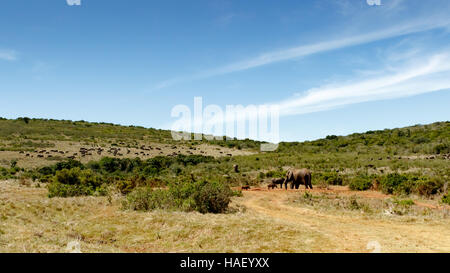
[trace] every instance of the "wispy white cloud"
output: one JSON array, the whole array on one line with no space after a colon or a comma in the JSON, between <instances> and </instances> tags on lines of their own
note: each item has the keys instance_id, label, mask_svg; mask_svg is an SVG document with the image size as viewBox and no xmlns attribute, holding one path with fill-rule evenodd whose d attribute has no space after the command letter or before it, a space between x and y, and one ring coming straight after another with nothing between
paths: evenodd
<instances>
[{"instance_id":1,"label":"wispy white cloud","mask_svg":"<svg viewBox=\"0 0 450 273\"><path fill-rule=\"evenodd\" d=\"M0 60L13 61L17 59L17 55L18 55L16 51L12 50L2 49L0 49Z\"/></svg>"},{"instance_id":2,"label":"wispy white cloud","mask_svg":"<svg viewBox=\"0 0 450 273\"><path fill-rule=\"evenodd\" d=\"M385 75L374 78L351 83L338 83L308 90L303 97L295 97L276 103L280 108L280 115L284 116L304 114L314 112L323 111L351 104L377 100L398 98L442 90L450 89L450 56L447 52L434 55L423 61L416 61L412 63L407 67L401 68L389 75Z\"/></svg>"},{"instance_id":3,"label":"wispy white cloud","mask_svg":"<svg viewBox=\"0 0 450 273\"><path fill-rule=\"evenodd\" d=\"M368 43L409 34L417 33L439 28L444 28L450 25L450 20L439 20L431 19L418 21L405 24L378 31L366 33L339 39L324 41L308 45L304 45L287 49L264 53L257 57L234 63L221 67L183 77L174 78L161 82L156 85L156 89L160 89L183 82L216 76L245 70L263 66L278 62L290 60L319 53Z\"/></svg>"},{"instance_id":4,"label":"wispy white cloud","mask_svg":"<svg viewBox=\"0 0 450 273\"><path fill-rule=\"evenodd\" d=\"M280 101L270 102L263 104L269 109L279 109L279 117L292 116L331 110L336 108L364 102L400 98L444 90L450 90L450 51L447 51L416 60L411 61L406 65L395 68L383 69L375 72L373 77L361 79L351 82L337 82L333 84L322 86L308 90L301 95L295 94L291 97ZM207 121L210 126L218 126L219 128L230 122L236 122L243 121L248 122L261 120L266 113L254 112L235 116L228 116L224 119L220 116L215 116ZM194 128L202 128L204 120L194 121ZM163 128L171 128L171 125L167 125ZM206 134L211 132L202 131ZM197 133L202 132L200 129Z\"/></svg>"}]
</instances>

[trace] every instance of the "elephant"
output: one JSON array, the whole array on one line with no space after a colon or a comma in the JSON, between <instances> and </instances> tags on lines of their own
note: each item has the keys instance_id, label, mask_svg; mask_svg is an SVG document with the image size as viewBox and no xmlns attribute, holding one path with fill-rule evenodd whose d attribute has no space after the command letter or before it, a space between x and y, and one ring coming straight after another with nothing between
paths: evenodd
<instances>
[{"instance_id":1,"label":"elephant","mask_svg":"<svg viewBox=\"0 0 450 273\"><path fill-rule=\"evenodd\" d=\"M271 183L276 185L280 185L281 189L283 185L285 179L283 178L273 178L271 181Z\"/></svg>"},{"instance_id":2,"label":"elephant","mask_svg":"<svg viewBox=\"0 0 450 273\"><path fill-rule=\"evenodd\" d=\"M298 189L300 184L306 185L305 186L305 188L308 189L308 186L311 190L313 188L311 182L312 177L311 175L311 171L307 169L292 169L287 172L286 177L284 180L285 189L287 189L287 183L291 181L291 189L293 189L295 185L295 189Z\"/></svg>"}]
</instances>

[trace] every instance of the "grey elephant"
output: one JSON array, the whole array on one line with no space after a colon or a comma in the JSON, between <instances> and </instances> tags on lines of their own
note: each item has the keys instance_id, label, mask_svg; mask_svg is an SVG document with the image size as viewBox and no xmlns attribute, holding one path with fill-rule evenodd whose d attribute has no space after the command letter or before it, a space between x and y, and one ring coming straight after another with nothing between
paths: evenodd
<instances>
[{"instance_id":1,"label":"grey elephant","mask_svg":"<svg viewBox=\"0 0 450 273\"><path fill-rule=\"evenodd\" d=\"M291 183L291 189L293 189L295 185L295 189L298 189L300 184L306 185L304 186L307 190L309 186L310 189L314 188L312 186L311 179L312 181L311 171L307 169L291 169L286 173L286 177L284 180L285 189L287 189L287 185L290 181Z\"/></svg>"},{"instance_id":2,"label":"grey elephant","mask_svg":"<svg viewBox=\"0 0 450 273\"><path fill-rule=\"evenodd\" d=\"M276 185L280 185L280 188L282 188L283 184L285 179L283 178L273 178L271 181L271 183Z\"/></svg>"}]
</instances>

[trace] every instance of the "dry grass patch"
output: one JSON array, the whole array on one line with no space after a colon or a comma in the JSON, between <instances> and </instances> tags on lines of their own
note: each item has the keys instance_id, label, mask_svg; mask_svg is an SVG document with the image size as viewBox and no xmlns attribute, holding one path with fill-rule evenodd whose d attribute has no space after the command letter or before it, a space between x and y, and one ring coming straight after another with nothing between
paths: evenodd
<instances>
[{"instance_id":1,"label":"dry grass patch","mask_svg":"<svg viewBox=\"0 0 450 273\"><path fill-rule=\"evenodd\" d=\"M252 212L244 212L244 209L235 203L234 208L235 212L226 214L207 214L159 211L145 212L124 211L120 209L121 198L113 198L111 204L106 197L46 198L47 189L21 186L15 181L1 181L0 186L0 252L64 252L68 243L72 241L80 241L82 252L284 252L317 251L315 240L327 240L314 232L300 233L295 226L283 223Z\"/></svg>"}]
</instances>

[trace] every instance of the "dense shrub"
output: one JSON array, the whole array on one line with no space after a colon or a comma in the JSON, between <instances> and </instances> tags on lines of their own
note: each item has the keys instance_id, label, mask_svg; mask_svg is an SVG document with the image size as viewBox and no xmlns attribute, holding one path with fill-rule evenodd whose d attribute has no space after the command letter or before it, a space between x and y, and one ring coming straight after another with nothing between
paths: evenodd
<instances>
[{"instance_id":1,"label":"dense shrub","mask_svg":"<svg viewBox=\"0 0 450 273\"><path fill-rule=\"evenodd\" d=\"M433 149L433 152L437 154L441 154L450 153L450 145L448 144L443 143L441 144L435 145Z\"/></svg>"},{"instance_id":2,"label":"dense shrub","mask_svg":"<svg viewBox=\"0 0 450 273\"><path fill-rule=\"evenodd\" d=\"M372 182L372 178L368 176L360 175L354 178L353 178L349 184L349 188L352 190L356 190L361 191L367 190L371 188L373 183Z\"/></svg>"},{"instance_id":3,"label":"dense shrub","mask_svg":"<svg viewBox=\"0 0 450 273\"><path fill-rule=\"evenodd\" d=\"M406 175L402 175L397 173L391 173L393 174L389 174L381 179L380 184L381 189L384 193L391 194L392 194L399 191L401 185L407 181L408 181L408 179Z\"/></svg>"},{"instance_id":4,"label":"dense shrub","mask_svg":"<svg viewBox=\"0 0 450 273\"><path fill-rule=\"evenodd\" d=\"M394 200L393 203L399 206L405 207L409 207L414 205L415 204L413 200L409 199L406 199L402 200Z\"/></svg>"},{"instance_id":5,"label":"dense shrub","mask_svg":"<svg viewBox=\"0 0 450 273\"><path fill-rule=\"evenodd\" d=\"M66 197L88 195L106 195L106 188L101 179L90 170L82 170L79 168L75 168L71 169L64 169L56 172L52 182L48 186L48 197Z\"/></svg>"},{"instance_id":6,"label":"dense shrub","mask_svg":"<svg viewBox=\"0 0 450 273\"><path fill-rule=\"evenodd\" d=\"M144 176L136 176L129 179L124 180L120 180L117 184L117 187L122 194L127 194L134 190L135 188L149 185L152 186L157 186L148 182Z\"/></svg>"},{"instance_id":7,"label":"dense shrub","mask_svg":"<svg viewBox=\"0 0 450 273\"><path fill-rule=\"evenodd\" d=\"M138 168L142 165L142 161L138 158L131 159L127 158L122 159L118 158L103 157L98 163L98 166L93 162L90 163L91 167L94 168L98 168L98 169L107 173L123 172L128 173L132 172L137 168Z\"/></svg>"},{"instance_id":8,"label":"dense shrub","mask_svg":"<svg viewBox=\"0 0 450 273\"><path fill-rule=\"evenodd\" d=\"M122 173L127 174L131 173L138 174L142 174L146 176L153 177L159 175L169 168L174 174L180 174L183 167L200 164L201 163L210 162L214 160L214 158L210 156L196 155L177 155L176 157L162 156L157 156L143 161L139 158L130 159L126 158L122 159L118 158L103 157L99 162L92 162L88 163L88 167L94 170L102 172L106 174L115 174Z\"/></svg>"},{"instance_id":9,"label":"dense shrub","mask_svg":"<svg viewBox=\"0 0 450 273\"><path fill-rule=\"evenodd\" d=\"M38 169L37 172L42 175L43 180L42 178L41 182L46 182L45 176L51 176L56 174L56 172L65 169L69 169L67 170L74 168L85 169L84 165L80 162L72 159L68 159L68 160L60 162L57 163L51 166L46 166Z\"/></svg>"},{"instance_id":10,"label":"dense shrub","mask_svg":"<svg viewBox=\"0 0 450 273\"><path fill-rule=\"evenodd\" d=\"M192 196L194 201L195 206L195 210L204 213L210 212L213 213L223 213L228 207L228 205L231 201L230 197L234 195L231 189L223 183L215 182L210 183L205 181L200 182L196 183L194 192Z\"/></svg>"},{"instance_id":11,"label":"dense shrub","mask_svg":"<svg viewBox=\"0 0 450 273\"><path fill-rule=\"evenodd\" d=\"M14 179L16 178L15 174L19 171L17 167L7 169L7 168L0 167L0 179Z\"/></svg>"},{"instance_id":12,"label":"dense shrub","mask_svg":"<svg viewBox=\"0 0 450 273\"><path fill-rule=\"evenodd\" d=\"M341 185L343 184L343 180L341 176L335 172L327 172L329 173L325 173L322 175L325 182L330 185Z\"/></svg>"},{"instance_id":13,"label":"dense shrub","mask_svg":"<svg viewBox=\"0 0 450 273\"><path fill-rule=\"evenodd\" d=\"M68 160L56 163L54 167L55 170L57 171L61 170L66 169L78 168L83 169L85 168L83 164L77 160L69 159Z\"/></svg>"},{"instance_id":14,"label":"dense shrub","mask_svg":"<svg viewBox=\"0 0 450 273\"><path fill-rule=\"evenodd\" d=\"M123 203L124 207L133 210L143 211L147 211L157 209L171 209L174 207L173 200L171 196L169 191L158 189L155 190L149 187L142 187L134 190L134 191L127 195L126 201Z\"/></svg>"},{"instance_id":15,"label":"dense shrub","mask_svg":"<svg viewBox=\"0 0 450 273\"><path fill-rule=\"evenodd\" d=\"M382 191L389 194L408 194L415 193L421 195L428 196L439 193L443 189L444 183L440 179L433 177L431 178L422 176L393 173L394 174L389 174L381 179L380 184Z\"/></svg>"},{"instance_id":16,"label":"dense shrub","mask_svg":"<svg viewBox=\"0 0 450 273\"><path fill-rule=\"evenodd\" d=\"M285 177L285 173L287 173L283 170L281 169L279 170L271 170L266 173L265 172L265 177L270 178L283 178Z\"/></svg>"},{"instance_id":17,"label":"dense shrub","mask_svg":"<svg viewBox=\"0 0 450 273\"><path fill-rule=\"evenodd\" d=\"M418 179L416 182L416 189L418 194L426 196L430 196L439 193L442 189L444 185L443 181L437 178L421 178L423 179Z\"/></svg>"},{"instance_id":18,"label":"dense shrub","mask_svg":"<svg viewBox=\"0 0 450 273\"><path fill-rule=\"evenodd\" d=\"M123 207L135 210L172 209L186 211L197 211L203 213L222 213L226 211L233 195L236 195L228 186L220 182L214 182L200 181L196 182L188 181L179 181L174 183L170 183L167 190L158 189L154 190L149 187L138 188L128 194Z\"/></svg>"}]
</instances>

